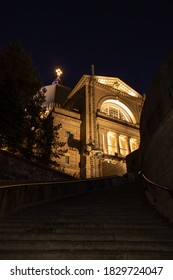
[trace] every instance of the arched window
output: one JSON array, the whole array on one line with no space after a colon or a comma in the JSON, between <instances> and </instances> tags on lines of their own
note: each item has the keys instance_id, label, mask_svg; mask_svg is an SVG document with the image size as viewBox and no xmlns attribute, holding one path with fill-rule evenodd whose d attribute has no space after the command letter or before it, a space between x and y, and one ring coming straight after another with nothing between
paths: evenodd
<instances>
[{"instance_id":1,"label":"arched window","mask_svg":"<svg viewBox=\"0 0 173 280\"><path fill-rule=\"evenodd\" d=\"M109 99L109 100L104 101L101 106L100 111L112 117L125 121L133 123L136 123L135 117L134 116L128 107L124 104L118 100Z\"/></svg>"}]
</instances>

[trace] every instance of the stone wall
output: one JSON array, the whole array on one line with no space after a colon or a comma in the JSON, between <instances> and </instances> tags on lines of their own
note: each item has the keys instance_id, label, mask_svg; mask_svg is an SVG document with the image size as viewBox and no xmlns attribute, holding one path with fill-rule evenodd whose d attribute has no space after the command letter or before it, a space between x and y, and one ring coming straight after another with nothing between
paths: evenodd
<instances>
[{"instance_id":1,"label":"stone wall","mask_svg":"<svg viewBox=\"0 0 173 280\"><path fill-rule=\"evenodd\" d=\"M147 196L152 205L161 213L166 217L173 221L173 169L173 129L172 131L173 123L173 53L165 62L164 62L155 78L151 87L146 96L146 97L142 112L140 126L141 143L140 148L140 160L141 170L147 192Z\"/></svg>"},{"instance_id":2,"label":"stone wall","mask_svg":"<svg viewBox=\"0 0 173 280\"><path fill-rule=\"evenodd\" d=\"M3 182L3 180L21 180L42 181L49 181L53 180L56 181L72 180L75 178L73 177L68 175L46 167L42 165L23 159L5 151L0 150L0 176L1 186Z\"/></svg>"},{"instance_id":3,"label":"stone wall","mask_svg":"<svg viewBox=\"0 0 173 280\"><path fill-rule=\"evenodd\" d=\"M60 159L55 159L60 165L60 170L64 170L64 172L78 178L80 177L80 170L79 166L80 158L80 124L81 126L80 114L79 114L75 112L68 111L68 110L56 107L54 110L54 125L57 125L61 123L62 126L59 131L60 138L61 142L65 142L66 143L64 147L63 148L68 150L66 151L65 156L58 158Z\"/></svg>"},{"instance_id":4,"label":"stone wall","mask_svg":"<svg viewBox=\"0 0 173 280\"><path fill-rule=\"evenodd\" d=\"M145 180L146 181L143 181L145 192L147 198L151 205L161 214L165 217L172 223L173 223L173 193L164 189L158 188L149 183Z\"/></svg>"},{"instance_id":5,"label":"stone wall","mask_svg":"<svg viewBox=\"0 0 173 280\"><path fill-rule=\"evenodd\" d=\"M150 89L146 96L145 103L142 111L140 127L141 141L140 149L141 167L142 173L148 178L155 183L162 186L167 187L173 190L173 129L172 131L173 123L173 80L172 76L173 72L173 53L163 64Z\"/></svg>"},{"instance_id":6,"label":"stone wall","mask_svg":"<svg viewBox=\"0 0 173 280\"><path fill-rule=\"evenodd\" d=\"M126 160L127 172L129 176L133 174L133 178L138 177L138 174L140 170L140 162L139 153L139 149L135 150L135 151L131 153L126 156Z\"/></svg>"}]
</instances>

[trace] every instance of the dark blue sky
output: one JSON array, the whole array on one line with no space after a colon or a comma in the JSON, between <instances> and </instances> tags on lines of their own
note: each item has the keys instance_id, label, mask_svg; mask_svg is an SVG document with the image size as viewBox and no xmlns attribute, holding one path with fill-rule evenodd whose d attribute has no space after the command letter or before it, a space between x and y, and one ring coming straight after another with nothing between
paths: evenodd
<instances>
[{"instance_id":1,"label":"dark blue sky","mask_svg":"<svg viewBox=\"0 0 173 280\"><path fill-rule=\"evenodd\" d=\"M32 55L33 62L39 71L44 85L50 84L54 78L55 74L54 69L59 66L64 73L62 78L63 84L72 87L76 84L83 74L91 74L91 65L95 64L95 74L116 77L118 77L141 93L146 93L152 82L160 66L167 57L173 50L173 6L172 1L164 1L158 5L158 1L135 1L131 0L127 1L81 1L80 5L77 1L42 1L38 0L32 1L6 0L1 6L1 15L0 19L1 33L0 48L5 48L11 42L18 40L24 49Z\"/></svg>"}]
</instances>

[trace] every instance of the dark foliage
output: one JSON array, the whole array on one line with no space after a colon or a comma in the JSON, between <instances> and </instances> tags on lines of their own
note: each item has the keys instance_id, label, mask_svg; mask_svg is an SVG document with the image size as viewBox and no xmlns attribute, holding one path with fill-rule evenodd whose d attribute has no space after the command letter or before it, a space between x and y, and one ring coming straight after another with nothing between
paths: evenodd
<instances>
[{"instance_id":1,"label":"dark foliage","mask_svg":"<svg viewBox=\"0 0 173 280\"><path fill-rule=\"evenodd\" d=\"M56 158L63 154L63 150L61 148L66 144L59 141L58 134L59 127L54 127L52 113L46 114L46 109L44 106L45 94L44 90L40 90L42 86L39 74L36 68L34 67L31 56L24 51L18 42L10 44L5 50L0 50L0 132L0 149L6 149L14 153L17 153L24 157L32 160L41 162L47 165L53 164L52 157Z\"/></svg>"}]
</instances>

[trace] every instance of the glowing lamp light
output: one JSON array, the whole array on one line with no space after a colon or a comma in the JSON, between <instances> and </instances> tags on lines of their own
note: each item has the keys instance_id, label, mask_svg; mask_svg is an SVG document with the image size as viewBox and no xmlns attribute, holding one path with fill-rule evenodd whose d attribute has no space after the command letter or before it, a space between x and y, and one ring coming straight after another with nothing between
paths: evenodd
<instances>
[{"instance_id":1,"label":"glowing lamp light","mask_svg":"<svg viewBox=\"0 0 173 280\"><path fill-rule=\"evenodd\" d=\"M55 79L52 83L53 84L61 84L62 83L61 78L62 72L60 68L56 69L55 70L56 74L56 78Z\"/></svg>"},{"instance_id":2,"label":"glowing lamp light","mask_svg":"<svg viewBox=\"0 0 173 280\"><path fill-rule=\"evenodd\" d=\"M59 68L55 70L57 74L57 76L59 79L62 74L61 68L60 70Z\"/></svg>"}]
</instances>

